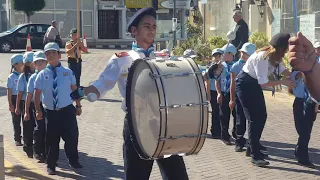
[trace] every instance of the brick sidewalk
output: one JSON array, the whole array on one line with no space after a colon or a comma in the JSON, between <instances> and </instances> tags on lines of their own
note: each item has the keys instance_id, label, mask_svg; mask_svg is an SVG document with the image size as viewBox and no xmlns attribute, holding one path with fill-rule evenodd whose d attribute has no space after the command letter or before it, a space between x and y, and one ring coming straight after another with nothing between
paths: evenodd
<instances>
[{"instance_id":1,"label":"brick sidewalk","mask_svg":"<svg viewBox=\"0 0 320 180\"><path fill-rule=\"evenodd\" d=\"M7 109L7 102L5 89L5 85L9 70L9 61L4 61L0 69L0 92L2 125L0 127L0 132L4 134L5 138L5 157L7 170L6 179L17 179L14 177L20 177L24 179L84 179L93 180L116 179L123 179L124 175L122 155L122 133L123 119L124 115L120 108L121 102L121 98L118 91L117 86L102 99L94 103L90 103L87 101L82 101L83 107L83 114L78 119L80 135L79 144L80 160L84 166L83 172L75 173L69 168L63 149L63 141L61 141L61 148L60 159L58 162L58 167L59 174L56 176L47 176L45 165L37 163L34 159L27 159L23 152L22 148L14 146L12 131L11 117ZM268 112L268 118L265 129L262 136L262 143L268 147L271 165L267 168L260 168L252 166L248 157L246 157L244 152L240 153L234 152L234 146L226 146L218 140L207 138L204 147L198 155L185 157L185 160L189 176L191 180L224 179L222 180L261 179L286 179L290 180L295 179L320 179L320 123L318 119L315 123L310 144L310 155L313 162L317 165L318 169L314 170L299 166L293 156L294 148L297 141L297 134L294 125L292 111L292 106L293 98L284 93L277 93L275 98L271 97L271 92L265 92ZM115 51L107 50L91 50L92 54L85 54L83 64L82 85L86 86L91 82L95 80L105 67L107 61ZM161 179L161 178L156 162L150 179ZM5 60L9 58L12 54L0 54L1 59ZM232 129L232 122L230 126Z\"/></svg>"}]
</instances>

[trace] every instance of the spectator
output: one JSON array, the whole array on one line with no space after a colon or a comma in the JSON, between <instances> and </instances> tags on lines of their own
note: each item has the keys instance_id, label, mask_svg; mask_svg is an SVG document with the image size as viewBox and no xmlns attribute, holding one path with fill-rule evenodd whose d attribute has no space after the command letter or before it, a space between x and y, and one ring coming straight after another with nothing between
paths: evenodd
<instances>
[{"instance_id":1,"label":"spectator","mask_svg":"<svg viewBox=\"0 0 320 180\"><path fill-rule=\"evenodd\" d=\"M237 10L234 12L233 18L236 23L237 23L235 28L234 31L236 35L236 38L230 42L237 48L237 50L241 49L244 43L248 42L249 35L249 31L247 23L243 20L243 16L241 11ZM235 59L238 59L239 53L238 51Z\"/></svg>"},{"instance_id":2,"label":"spectator","mask_svg":"<svg viewBox=\"0 0 320 180\"><path fill-rule=\"evenodd\" d=\"M47 30L44 36L43 43L45 45L50 42L55 42L59 44L60 45L59 41L61 41L61 39L59 33L59 32L56 26L57 24L55 20L53 21L52 21L51 25Z\"/></svg>"}]
</instances>

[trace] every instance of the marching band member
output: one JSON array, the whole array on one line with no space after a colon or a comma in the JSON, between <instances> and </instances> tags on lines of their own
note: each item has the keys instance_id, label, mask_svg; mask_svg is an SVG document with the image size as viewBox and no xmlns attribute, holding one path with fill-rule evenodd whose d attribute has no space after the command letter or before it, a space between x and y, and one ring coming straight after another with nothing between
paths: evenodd
<instances>
[{"instance_id":1,"label":"marching band member","mask_svg":"<svg viewBox=\"0 0 320 180\"><path fill-rule=\"evenodd\" d=\"M98 80L88 87L81 87L70 95L74 100L84 96L88 96L89 93L97 98L103 97L107 91L111 90L118 81L118 86L122 97L125 98L126 92L127 75L132 64L136 59L139 59L153 56L154 52L153 44L156 33L156 11L152 8L141 8L131 19L128 24L128 31L136 38L136 43L133 43L131 51L119 53L111 57L105 70L103 71ZM149 179L153 164L153 160L144 160L140 158L134 147L129 130L128 122L132 117L126 115L124 123L123 137L124 139L123 152L125 175L125 179L130 180L145 180ZM157 160L161 173L164 179L177 180L187 180L188 177L183 158L177 155L172 155L171 157ZM122 107L123 111L126 111L125 102L123 100ZM211 70L208 75L212 75Z\"/></svg>"},{"instance_id":2,"label":"marching band member","mask_svg":"<svg viewBox=\"0 0 320 180\"><path fill-rule=\"evenodd\" d=\"M234 62L234 56L236 55L237 51L236 47L231 44L227 44L229 45L226 45L221 49L225 52L224 59L225 62L222 63L223 67L223 70L221 76L216 80L215 84L217 92L217 101L219 105L220 116L221 134L221 140L224 144L228 145L232 145L232 144L230 140L230 135L228 131L229 127L230 117L231 111L229 106L230 96L230 71L232 66ZM232 132L233 137L236 138L235 131L235 124L236 118L235 111L232 111L232 115L234 119L234 126Z\"/></svg>"},{"instance_id":3,"label":"marching band member","mask_svg":"<svg viewBox=\"0 0 320 180\"><path fill-rule=\"evenodd\" d=\"M24 119L27 120L34 119L36 112L34 106L34 96L33 98L34 90L34 83L36 78L40 71L44 69L45 68L47 63L45 59L45 56L43 51L37 51L34 55L33 60L33 64L35 68L35 73L31 75L27 84L27 96L26 100L25 107L26 110L30 108L32 109L32 110L31 114L30 111L25 111ZM42 163L45 162L45 133L46 127L44 118L39 120L35 120L35 124L36 126L34 129L34 157ZM42 111L44 111L42 106Z\"/></svg>"},{"instance_id":4,"label":"marching band member","mask_svg":"<svg viewBox=\"0 0 320 180\"><path fill-rule=\"evenodd\" d=\"M215 85L216 80L214 79L208 79L206 82L208 98L210 101L212 111L211 118L211 129L210 129L212 137L215 139L220 139L221 137L221 130L219 114L219 105L217 102L217 93ZM222 49L217 48L212 51L212 58L211 62L214 63L219 63L221 60L222 54L224 53Z\"/></svg>"},{"instance_id":5,"label":"marching band member","mask_svg":"<svg viewBox=\"0 0 320 180\"><path fill-rule=\"evenodd\" d=\"M293 71L290 78L291 80L296 81L297 85L294 89L288 89L290 93L294 95L295 99L293 105L293 112L295 125L297 132L299 135L298 142L296 146L294 154L297 159L299 164L312 168L316 166L310 161L308 151L308 146L310 139L313 125L316 118L317 114L315 110L316 106L316 103L312 101L309 97L309 93L306 88L303 81L303 74L298 71Z\"/></svg>"},{"instance_id":6,"label":"marching band member","mask_svg":"<svg viewBox=\"0 0 320 180\"><path fill-rule=\"evenodd\" d=\"M242 106L241 105L239 101L239 99L236 95L235 90L235 81L236 77L240 72L248 59L256 50L256 46L254 44L250 43L245 43L239 51L241 55L239 60L233 64L233 65L230 71L231 71L231 80L230 95L230 99L229 106L231 110L235 108L236 106L236 137L235 146L236 144L235 151L237 152L241 152L246 142L244 136L246 129L246 121Z\"/></svg>"},{"instance_id":7,"label":"marching band member","mask_svg":"<svg viewBox=\"0 0 320 180\"><path fill-rule=\"evenodd\" d=\"M43 115L40 103L40 95L42 95L42 104L46 113L47 124L46 139L47 169L48 175L54 175L56 172L56 163L59 157L59 148L60 136L65 142L65 151L69 160L69 164L72 168L77 169L82 168L82 166L79 162L78 149L78 138L79 134L76 116L82 113L80 101L76 100L76 109L73 105L73 102L70 96L72 91L77 89L75 77L71 70L62 66L60 61L61 55L59 46L55 43L49 43L45 45L44 50L48 64L48 66L40 72L37 76L34 84L35 88L35 93L34 97L37 121L43 119Z\"/></svg>"},{"instance_id":8,"label":"marching band member","mask_svg":"<svg viewBox=\"0 0 320 180\"><path fill-rule=\"evenodd\" d=\"M18 146L22 146L21 139L21 122L23 118L22 114L17 114L15 113L16 109L16 101L18 92L17 87L18 79L20 75L23 71L23 55L20 54L16 54L11 57L10 62L11 60L11 72L9 76L8 75L7 86L7 95L9 106L9 111L11 112L14 134L15 145ZM20 107L21 108L23 107L23 103L21 100L19 108ZM19 110L22 111L21 109Z\"/></svg>"},{"instance_id":9,"label":"marching band member","mask_svg":"<svg viewBox=\"0 0 320 180\"><path fill-rule=\"evenodd\" d=\"M17 87L18 91L17 100L16 105L17 103L16 113L17 115L21 114L23 116L27 110L32 113L32 111L33 107L31 106L32 107L26 109L25 107L25 103L27 94L27 84L30 78L34 71L33 64L32 66L33 58L33 52L25 52L23 59L24 65L23 69L23 73L19 76ZM35 122L34 116L33 116L29 118L31 119L24 119L23 122L23 137L24 145L23 149L26 153L29 158L33 158L33 134ZM23 106L24 107L20 107L20 105L21 100L23 102ZM23 110L21 111L20 112L20 108Z\"/></svg>"},{"instance_id":10,"label":"marching band member","mask_svg":"<svg viewBox=\"0 0 320 180\"><path fill-rule=\"evenodd\" d=\"M289 87L294 87L296 83L288 79L280 80L269 80L267 76L274 72L275 68L277 67L279 73L281 73L288 77L290 73L281 62L288 48L288 41L291 35L283 33L279 33L272 38L269 45L259 50L252 55L245 64L242 70L237 77L236 82L236 93L243 108L245 116L249 123L248 128L249 146L247 149L247 154L251 154L252 158L251 162L258 167L269 165L269 162L264 159L266 155L261 152L262 146L260 143L261 136L267 117L266 107L262 87L275 86L283 84Z\"/></svg>"},{"instance_id":11,"label":"marching band member","mask_svg":"<svg viewBox=\"0 0 320 180\"><path fill-rule=\"evenodd\" d=\"M67 56L68 58L68 65L69 69L71 69L75 75L77 87L78 86L79 88L80 84L80 80L82 69L82 63L81 52L88 52L83 43L77 35L77 29L72 29L70 32L71 40L67 42L65 47Z\"/></svg>"}]
</instances>

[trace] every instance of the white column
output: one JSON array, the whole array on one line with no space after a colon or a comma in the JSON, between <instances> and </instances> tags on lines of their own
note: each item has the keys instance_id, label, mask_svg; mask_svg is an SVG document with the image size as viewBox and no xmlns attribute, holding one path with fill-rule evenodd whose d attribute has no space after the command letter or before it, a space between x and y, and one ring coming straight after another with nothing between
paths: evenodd
<instances>
[{"instance_id":1,"label":"white column","mask_svg":"<svg viewBox=\"0 0 320 180\"><path fill-rule=\"evenodd\" d=\"M93 39L98 39L98 0L94 0L93 2L94 2L93 19Z\"/></svg>"},{"instance_id":2,"label":"white column","mask_svg":"<svg viewBox=\"0 0 320 180\"><path fill-rule=\"evenodd\" d=\"M120 38L125 39L126 37L126 31L127 25L126 21L127 23L126 16L126 10L124 9L122 10L121 11L121 18L122 16L121 20L122 18L121 22L121 26L120 26L121 28L122 36L120 36Z\"/></svg>"},{"instance_id":3,"label":"white column","mask_svg":"<svg viewBox=\"0 0 320 180\"><path fill-rule=\"evenodd\" d=\"M9 11L10 23L10 28L14 27L16 24L15 15L15 11L13 7L13 4L10 2L13 0L7 0L8 2Z\"/></svg>"}]
</instances>

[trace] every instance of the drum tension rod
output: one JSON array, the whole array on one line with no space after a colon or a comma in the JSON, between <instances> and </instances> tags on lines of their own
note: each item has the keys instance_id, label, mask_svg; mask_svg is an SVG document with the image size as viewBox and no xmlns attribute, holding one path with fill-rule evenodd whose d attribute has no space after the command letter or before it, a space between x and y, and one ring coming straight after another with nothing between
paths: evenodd
<instances>
[{"instance_id":1,"label":"drum tension rod","mask_svg":"<svg viewBox=\"0 0 320 180\"><path fill-rule=\"evenodd\" d=\"M194 74L201 74L201 72L193 72L195 73L191 72L184 72L186 73L176 74L164 74L160 75L158 74L154 74L150 73L149 75L152 79L156 79L162 77L168 78L177 77L184 77Z\"/></svg>"},{"instance_id":2,"label":"drum tension rod","mask_svg":"<svg viewBox=\"0 0 320 180\"><path fill-rule=\"evenodd\" d=\"M175 108L188 107L194 107L198 105L202 105L207 106L210 104L208 103L210 102L206 101L202 103L193 103L183 104L179 104L169 105L171 106L160 105L160 109L171 109Z\"/></svg>"}]
</instances>

